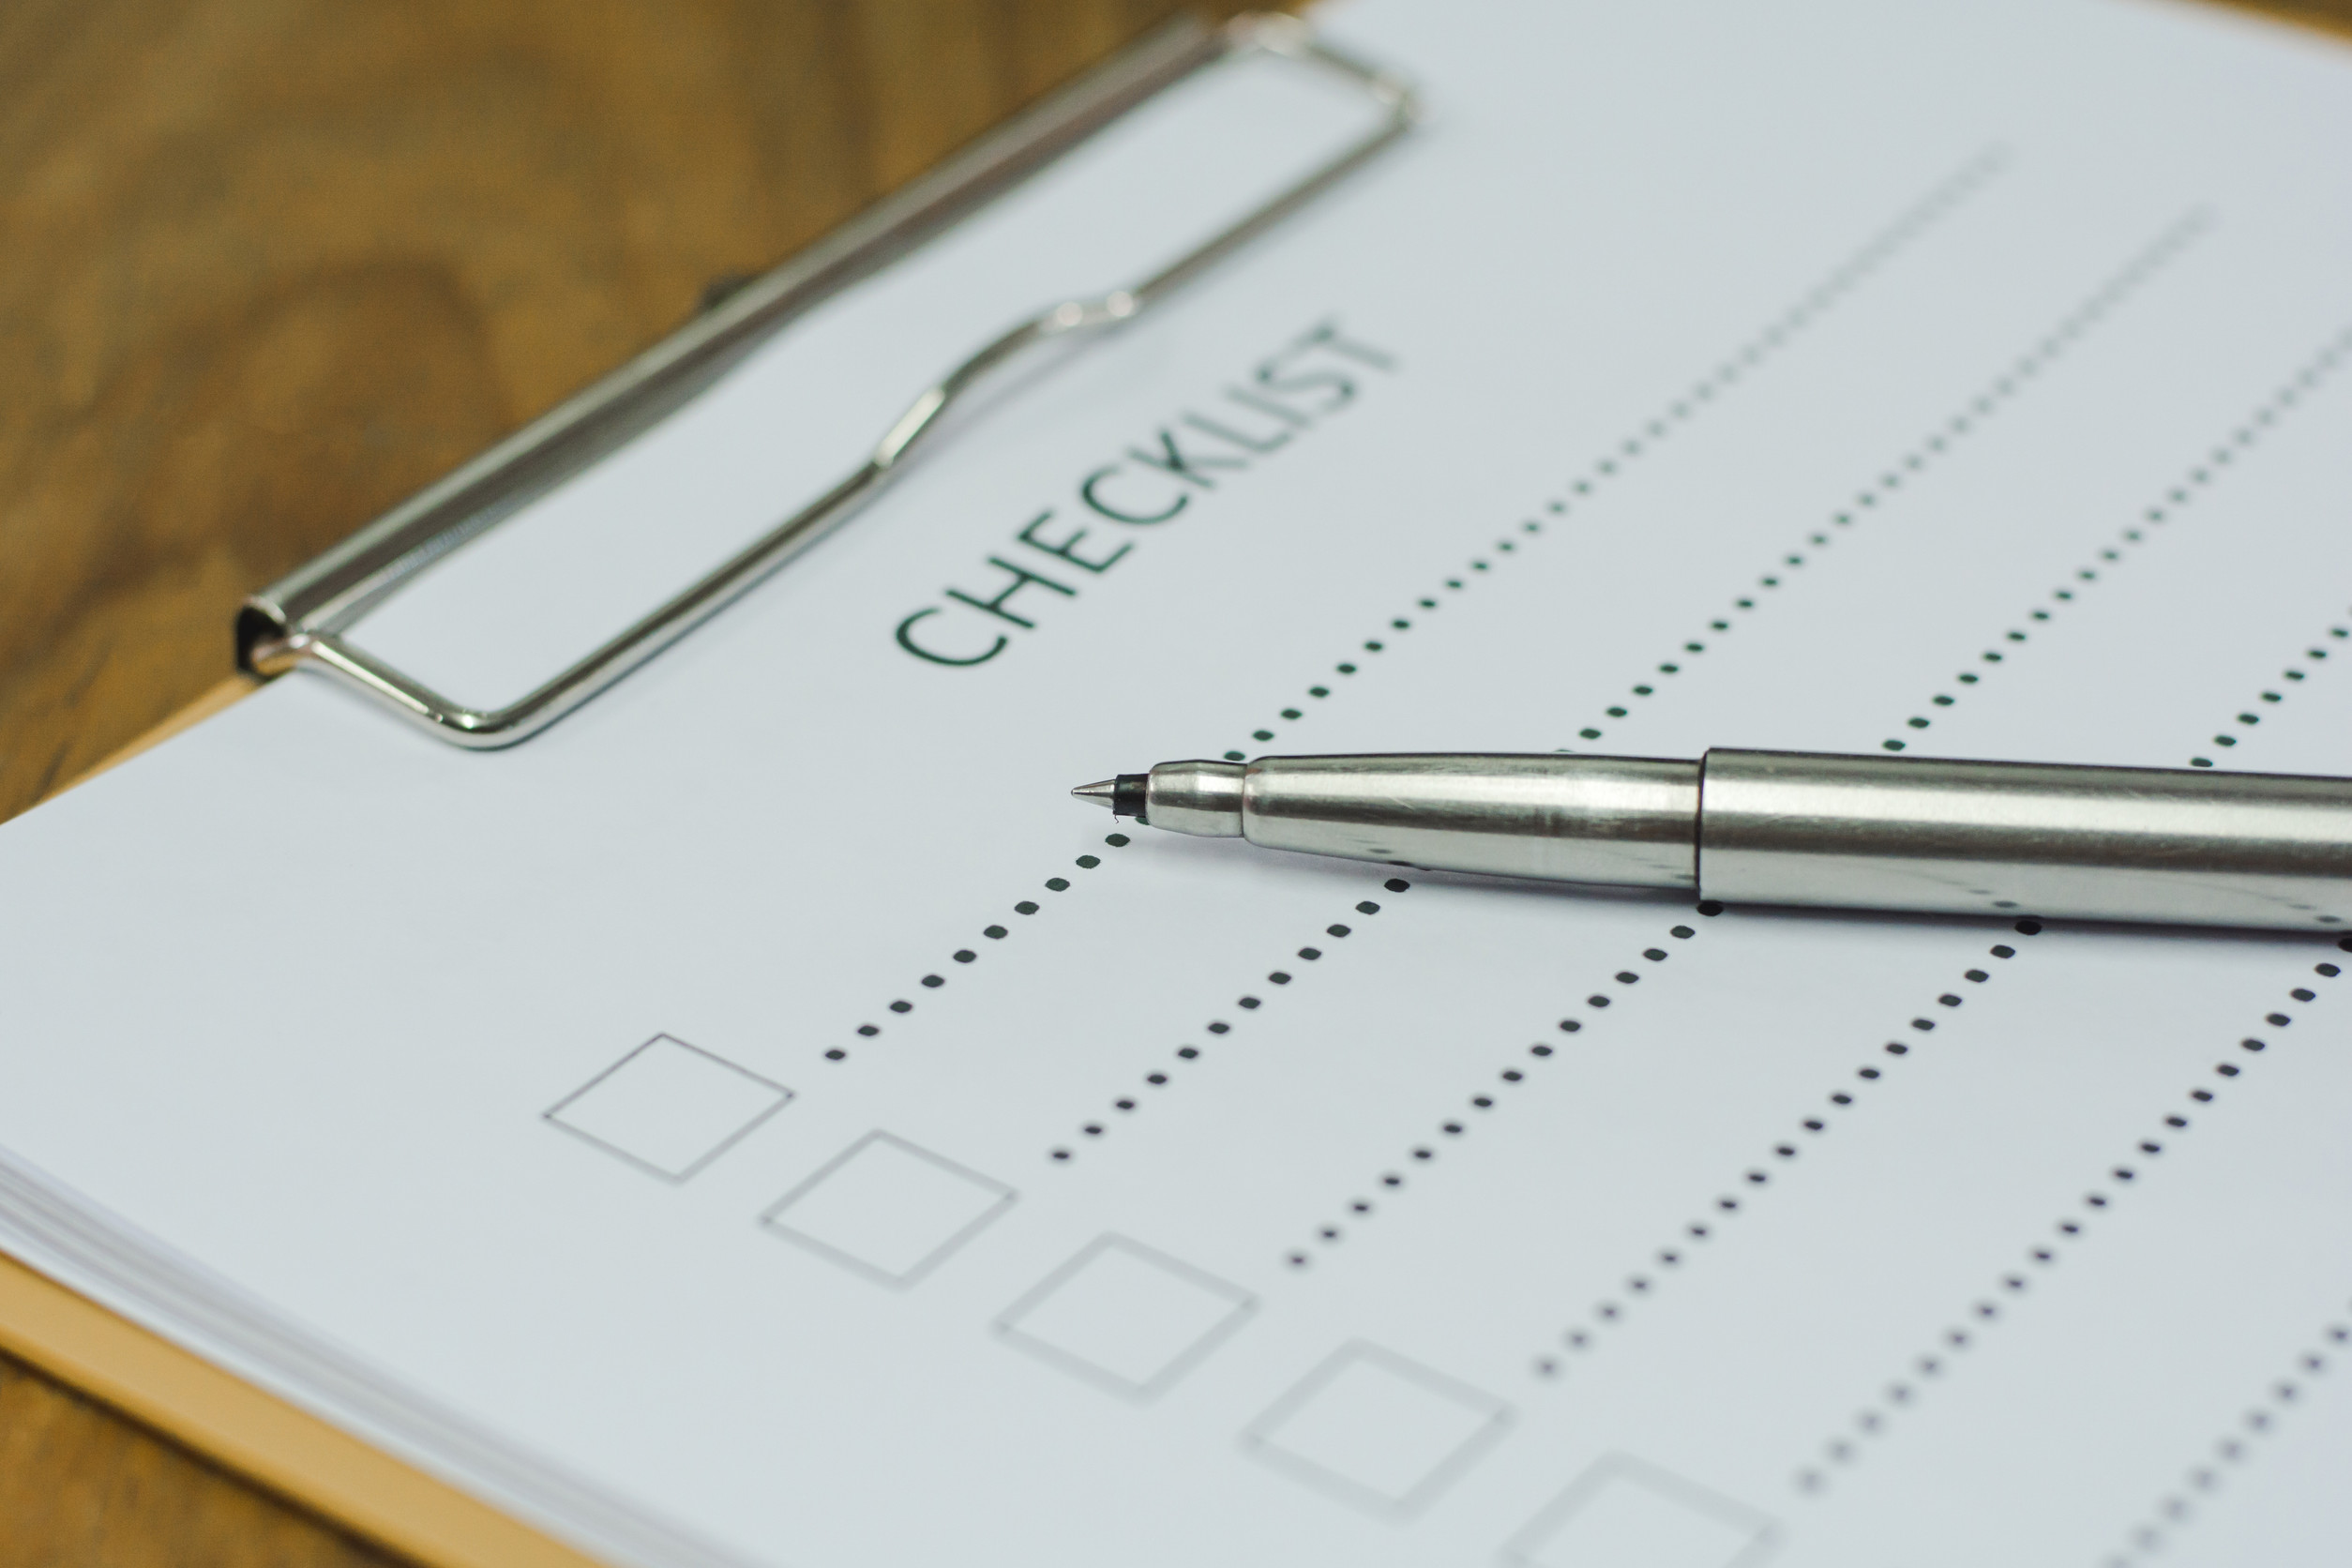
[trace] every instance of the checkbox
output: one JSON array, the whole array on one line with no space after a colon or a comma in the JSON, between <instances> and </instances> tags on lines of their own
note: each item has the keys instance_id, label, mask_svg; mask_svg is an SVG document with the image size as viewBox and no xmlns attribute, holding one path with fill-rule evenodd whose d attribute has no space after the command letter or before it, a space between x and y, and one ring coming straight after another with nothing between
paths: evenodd
<instances>
[{"instance_id":1,"label":"checkbox","mask_svg":"<svg viewBox=\"0 0 2352 1568\"><path fill-rule=\"evenodd\" d=\"M1022 1296L997 1319L997 1332L1010 1341L1056 1364L1130 1397L1148 1399L1158 1395L1240 1327L1256 1304L1242 1289L1123 1236L1106 1233Z\"/></svg>"},{"instance_id":2,"label":"checkbox","mask_svg":"<svg viewBox=\"0 0 2352 1568\"><path fill-rule=\"evenodd\" d=\"M1301 1479L1379 1512L1409 1514L1424 1506L1500 1438L1512 1414L1503 1401L1377 1346L1353 1342L1333 1354L1245 1429L1243 1440L1263 1460Z\"/></svg>"},{"instance_id":3,"label":"checkbox","mask_svg":"<svg viewBox=\"0 0 2352 1568\"><path fill-rule=\"evenodd\" d=\"M1014 1202L1015 1189L886 1132L878 1129L858 1140L767 1210L761 1220L772 1231L883 1283L902 1288L914 1284Z\"/></svg>"},{"instance_id":4,"label":"checkbox","mask_svg":"<svg viewBox=\"0 0 2352 1568\"><path fill-rule=\"evenodd\" d=\"M684 1182L791 1101L793 1093L713 1054L662 1033L645 1043L543 1114L549 1122L671 1182Z\"/></svg>"},{"instance_id":5,"label":"checkbox","mask_svg":"<svg viewBox=\"0 0 2352 1568\"><path fill-rule=\"evenodd\" d=\"M1778 1545L1777 1527L1769 1516L1648 1463L1620 1454L1599 1459L1530 1521L1504 1549L1504 1560L1517 1568L1757 1568Z\"/></svg>"}]
</instances>

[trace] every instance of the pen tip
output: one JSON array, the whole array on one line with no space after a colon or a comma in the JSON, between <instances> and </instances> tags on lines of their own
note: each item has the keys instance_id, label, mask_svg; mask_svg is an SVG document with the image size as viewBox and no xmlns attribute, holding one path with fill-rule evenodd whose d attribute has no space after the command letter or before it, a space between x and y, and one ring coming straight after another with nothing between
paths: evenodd
<instances>
[{"instance_id":1,"label":"pen tip","mask_svg":"<svg viewBox=\"0 0 2352 1568\"><path fill-rule=\"evenodd\" d=\"M1119 780L1113 778L1077 787L1071 791L1072 795L1078 798L1093 802L1108 809L1113 808Z\"/></svg>"}]
</instances>

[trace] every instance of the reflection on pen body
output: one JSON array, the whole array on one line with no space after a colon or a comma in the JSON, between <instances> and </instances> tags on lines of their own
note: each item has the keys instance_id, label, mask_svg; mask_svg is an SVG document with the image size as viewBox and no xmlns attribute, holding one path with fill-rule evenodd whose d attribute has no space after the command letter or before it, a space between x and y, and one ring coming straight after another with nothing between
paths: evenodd
<instances>
[{"instance_id":1,"label":"reflection on pen body","mask_svg":"<svg viewBox=\"0 0 2352 1568\"><path fill-rule=\"evenodd\" d=\"M1438 869L1564 882L1677 889L1727 902L2340 931L2352 923L2352 780L2312 776L1715 749L1697 761L1594 756L1444 754L1261 758L1246 763L1179 760L1072 792L1153 826L1200 837L1241 837L1261 846Z\"/></svg>"}]
</instances>

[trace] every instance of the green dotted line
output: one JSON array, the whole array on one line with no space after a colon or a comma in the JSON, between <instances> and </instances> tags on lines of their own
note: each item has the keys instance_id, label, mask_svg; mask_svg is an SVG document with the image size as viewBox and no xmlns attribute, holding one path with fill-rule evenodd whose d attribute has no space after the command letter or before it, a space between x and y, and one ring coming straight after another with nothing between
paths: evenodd
<instances>
[{"instance_id":1,"label":"green dotted line","mask_svg":"<svg viewBox=\"0 0 2352 1568\"><path fill-rule=\"evenodd\" d=\"M1661 1276L1640 1272L1627 1277L1626 1296L1599 1303L1592 1320L1571 1327L1561 1340L1572 1352L1590 1349L1597 1338L1597 1324L1620 1322L1629 1301L1648 1298ZM1833 1439L1825 1451L1832 1461L1848 1462L1857 1452L1850 1439ZM1680 1243L1659 1250L1657 1259L1662 1268L1674 1269L1686 1260ZM1562 1365L1557 1357L1547 1352L1535 1358L1534 1370L1541 1377L1557 1377ZM1874 1434L1884 1420L1884 1408L1874 1407L1858 1419L1865 1435ZM2043 920L2030 917L2016 920L2012 927L2022 936L2036 937L2045 928ZM1797 1476L1801 1489L1817 1490L1826 1479L1818 1469L1808 1469ZM1889 1405L1907 1404L1914 1389L1907 1382L1890 1385ZM1705 1221L1693 1221L1683 1232L1692 1242L1709 1240L1712 1228ZM1760 1163L1745 1173L1748 1185L1760 1188L1769 1183L1769 1168ZM1931 1355L1914 1364L1922 1377L1939 1375L1943 1364ZM1716 1199L1719 1215L1727 1216L1741 1211L1739 1201L1727 1194ZM1793 1161L1802 1139L1774 1145L1776 1158ZM1830 1094L1831 1105L1842 1110L1854 1103L1853 1093L1842 1089ZM1937 997L1939 1005L1955 1008L1963 1004L1963 994L1949 991ZM1826 1121L1810 1117L1802 1123L1808 1134L1819 1135L1829 1129ZM2016 957L2016 949L1999 943L1989 950L1992 957L2006 961ZM1884 1053L1897 1059L1910 1054L1906 1043L1888 1042ZM1933 1018L1914 1018L1909 1025L1916 1034L1933 1032ZM1991 972L1971 967L1962 976L1970 983L1983 984ZM2225 1062L2216 1068L2216 1075L2226 1079L2240 1076L2240 1067ZM1858 1069L1858 1078L1868 1082L1883 1076L1876 1063ZM2070 1238L2080 1233L2079 1220L2061 1220L2058 1232ZM2298 1003L2314 1001L2316 993L2299 987L2289 993ZM2336 965L2323 962L2314 972L2330 980L2341 972ZM2192 1091L2190 1098L2203 1104L2213 1100L2213 1091L2200 1087ZM2105 1208L2108 1199L2095 1192L2084 1200L2092 1211ZM2270 1013L2266 1020L2276 1029L2293 1021L2287 1014ZM2118 1167L2115 1179L2128 1184L2135 1174L2129 1167ZM2266 1048L2260 1040L2247 1040L2240 1048L2257 1054ZM2056 1257L2043 1249L2031 1254L2037 1264L2052 1262ZM1964 1349L1970 1341L1946 1335L1950 1349ZM2186 1120L2176 1116L2166 1120L2175 1130L2186 1129ZM2352 936L2338 940L2338 948L2352 953ZM2162 1152L2143 1142L2144 1153ZM2021 1274L2012 1289L2025 1289Z\"/></svg>"},{"instance_id":2,"label":"green dotted line","mask_svg":"<svg viewBox=\"0 0 2352 1568\"><path fill-rule=\"evenodd\" d=\"M1800 1467L1793 1479L1799 1491L1817 1494L1827 1486L1831 1468L1853 1464L1864 1444L1882 1436L1899 1414L1913 1408L1927 1385L1943 1376L1949 1358L1970 1350L1980 1335L2004 1320L2005 1304L2028 1294L2034 1278L2049 1272L2138 1180L2145 1163L2162 1156L2168 1144L2192 1128L2191 1116L2178 1111L2163 1116L2161 1123L2095 1182L2079 1203L2064 1210L2053 1225L2050 1239L2034 1242L2023 1249L2021 1264L1999 1274L1994 1288L1966 1307L1956 1320L1853 1418L1850 1430L1827 1439L1820 1449L1826 1463ZM2193 1109L2209 1106L2270 1044L2263 1037L2241 1039L2238 1057L2222 1060L2186 1093ZM2268 1011L2263 1020L2273 1032L2290 1026L2294 1016L2284 1011ZM2298 1005L2316 1001L2316 991L2300 985L2288 993ZM2324 961L2313 969L2317 977L2332 980L2342 972L2338 965ZM2352 952L2352 938L2344 938L2337 945Z\"/></svg>"},{"instance_id":3,"label":"green dotted line","mask_svg":"<svg viewBox=\"0 0 2352 1568\"><path fill-rule=\"evenodd\" d=\"M1108 1135L1115 1120L1132 1116L1143 1105L1143 1096L1171 1087L1178 1063L1191 1064L1203 1055L1202 1047L1187 1042L1173 1048L1173 1063L1151 1069L1140 1075L1141 1091L1119 1093L1108 1102L1114 1118L1083 1122L1078 1130L1086 1140L1098 1140ZM1264 975L1269 988L1288 988L1297 977L1287 968L1277 968ZM1254 1012L1263 1005L1264 998L1253 991L1237 997L1235 1006L1243 1012ZM1326 955L1320 947L1309 944L1296 949L1296 959L1306 964L1318 963ZM1324 927L1324 937L1342 942L1353 934L1353 927L1341 921ZM1067 1164L1076 1157L1074 1146L1060 1143L1048 1150L1048 1160ZM1232 1022L1219 1018L1204 1023L1205 1034L1218 1038L1231 1033ZM1352 904L1355 914L1367 918L1380 913L1382 905L1367 897ZM1381 885L1393 895L1409 891L1412 884L1403 878L1390 877Z\"/></svg>"},{"instance_id":4,"label":"green dotted line","mask_svg":"<svg viewBox=\"0 0 2352 1568\"><path fill-rule=\"evenodd\" d=\"M2236 1424L2213 1443L2211 1459L2192 1466L2182 1476L2183 1485L2161 1499L2142 1524L2131 1531L2127 1545L2105 1560L2105 1568L2128 1568L2164 1548L2167 1537L2194 1519L2196 1505L2193 1499L2218 1492L2228 1470L2249 1461L2255 1442L2274 1432L2280 1419L2297 1408L2314 1379L2330 1368L2330 1358L2352 1349L2352 1323L2341 1319L2325 1325L2314 1344L2293 1358L2292 1364L2251 1403Z\"/></svg>"},{"instance_id":5,"label":"green dotted line","mask_svg":"<svg viewBox=\"0 0 2352 1568\"><path fill-rule=\"evenodd\" d=\"M2264 689L2258 693L2258 705L2282 703L2289 690L2307 680L2314 671L2290 664L2281 671L2283 689ZM2330 656L2326 648L2314 645L2304 648L2303 658L2308 663L2324 662ZM2215 733L2211 738L2217 748L2230 748L2239 744L2239 736L2225 731ZM2250 728L2260 724L2262 716L2258 711L2242 711L2234 716L2238 724ZM2336 641L2352 640L2352 626L2332 624L2328 629L2328 636ZM2216 765L2211 758L2199 755L2189 758L2191 767L2210 768Z\"/></svg>"},{"instance_id":6,"label":"green dotted line","mask_svg":"<svg viewBox=\"0 0 2352 1568\"><path fill-rule=\"evenodd\" d=\"M1437 1123L1439 1138L1410 1147L1407 1159L1380 1175L1375 1185L1364 1190L1393 1197L1410 1184L1405 1171L1437 1161L1440 1144L1468 1136L1473 1119L1492 1112L1498 1106L1498 1094L1527 1081L1528 1070L1515 1063L1503 1066L1496 1075L1500 1090L1482 1090L1466 1097L1468 1115L1448 1116ZM1348 1232L1348 1224L1369 1220L1379 1210L1374 1197L1359 1195L1345 1204L1352 1221L1327 1221L1317 1229L1315 1246L1327 1247L1339 1244ZM1314 1246L1302 1246L1286 1253L1284 1262L1295 1271L1310 1265ZM1615 972L1614 980L1619 988L1635 987L1644 979L1642 972L1630 967ZM1616 998L1605 988L1586 997L1587 1007L1596 1011L1609 1009ZM1539 1064L1555 1056L1554 1046L1539 1041L1528 1047L1528 1056ZM1642 949L1641 959L1652 965L1665 962L1671 955L1666 947L1652 945ZM1671 941L1688 941L1696 936L1698 927L1678 923L1666 933ZM1557 1030L1571 1035L1583 1032L1586 1022L1579 1017L1560 1019ZM1721 914L1724 905L1709 899L1695 906L1699 914L1710 918Z\"/></svg>"},{"instance_id":7,"label":"green dotted line","mask_svg":"<svg viewBox=\"0 0 2352 1568\"><path fill-rule=\"evenodd\" d=\"M2248 417L2143 511L2142 520L2147 525L2164 525L2226 475L2284 417L2352 354L2352 326L2335 333ZM2028 623L2047 623L2104 578L2109 568L2127 560L2126 553L2152 538L2147 527L2133 526L2121 530L2118 545L2099 549L2093 562L2077 567L2065 583L2050 591L2051 605L2028 610L2025 618ZM1958 672L1953 679L1960 687L1975 686L2015 656L2015 645L2028 642L2029 633L2013 626L2003 633L2004 647L1985 648L1979 656L1980 670ZM1930 697L1929 705L1939 708L1954 707L1962 694L1945 690ZM1933 720L1926 715L1913 715L1904 722L1912 731L1927 731ZM1907 742L1891 737L1879 743L1885 751L1902 752ZM2306 679L2304 671L2289 668L2283 678L2293 684ZM2283 701L2283 694L2265 691L2261 700L2273 703ZM2236 738L2220 734L2215 742L2222 746L2235 746ZM2249 726L2258 722L2258 715L2243 714L2239 721ZM2210 759L2194 758L2192 766L2212 767ZM2310 658L2325 659L2325 651L2311 650Z\"/></svg>"},{"instance_id":8,"label":"green dotted line","mask_svg":"<svg viewBox=\"0 0 2352 1568\"><path fill-rule=\"evenodd\" d=\"M1569 1326L1560 1334L1560 1345L1573 1354L1591 1349L1605 1328L1621 1325L1635 1304L1651 1299L1659 1286L1723 1227L1748 1211L1751 1200L1772 1182L1774 1167L1797 1160L1804 1144L1831 1131L1836 1117L1851 1114L1861 1096L1921 1045L1920 1037L1935 1032L1938 1019L1922 1015L1908 1020L1910 1038L1887 1041L1878 1059L1865 1062L1856 1069L1851 1083L1843 1080L1825 1096L1827 1108L1799 1119L1800 1134L1773 1141L1770 1159L1760 1159L1741 1170L1739 1182L1728 1184L1702 1215L1684 1223L1677 1236L1654 1251L1653 1260L1626 1275L1621 1293L1596 1302L1591 1317ZM1532 1372L1542 1379L1558 1378L1564 1366L1558 1354L1548 1349L1533 1358ZM1939 1007L1956 1010L1966 1002L1962 991L1941 991L1935 1000ZM2004 963L2019 956L2017 947L1998 942L1988 949L1990 957ZM2042 932L2042 922L2029 918L2014 922L2013 930L2028 939ZM1995 972L1971 966L1961 976L1968 985L1983 985Z\"/></svg>"},{"instance_id":9,"label":"green dotted line","mask_svg":"<svg viewBox=\"0 0 2352 1568\"><path fill-rule=\"evenodd\" d=\"M1588 496L1658 443L1693 419L1917 238L2006 170L2010 157L1998 146L1980 153L1943 179L1743 344L1568 483L1566 493L1542 504L1552 516L1566 516L1577 498ZM1376 656L1387 651L1391 635L1414 629L1416 613L1434 612L1497 565L1485 555L1468 561L1466 574L1443 579L1440 588L1416 596L1409 612L1392 615L1380 635L1361 642L1362 653ZM1308 705L1333 697L1334 686L1321 681L1304 688ZM1357 675L1363 667L1354 656L1332 667L1342 679ZM1281 724L1304 719L1309 707L1292 704L1278 711ZM1514 555L1522 541L1501 536L1493 543L1492 554ZM1261 744L1274 740L1278 727L1269 724L1252 731L1250 739ZM1542 535L1544 522L1530 517L1518 525L1521 536ZM1223 755L1229 761L1244 761L1245 751L1229 748Z\"/></svg>"},{"instance_id":10,"label":"green dotted line","mask_svg":"<svg viewBox=\"0 0 2352 1568\"><path fill-rule=\"evenodd\" d=\"M1025 920L1041 912L1042 906L1035 900L1024 898L1012 905L1014 914ZM1010 936L1012 928L1001 924L989 924L980 933L987 942L1002 942ZM982 948L958 948L949 956L953 964L967 965L977 961ZM1069 891L1073 884L1069 879L1057 875L1044 880L1044 890L1057 895ZM921 976L919 983L924 989L940 989L947 984L946 973L934 972ZM1089 852L1077 856L1073 864L1079 870L1093 871L1104 864L1100 857ZM915 1010L916 1003L903 996L889 1003L886 1009L893 1015L906 1015ZM867 1021L857 1026L855 1033L862 1038L874 1038L882 1033L882 1025ZM1123 849L1132 841L1125 834L1112 832L1103 842L1111 849ZM836 1047L825 1049L823 1059L835 1062L846 1061L851 1053L845 1048Z\"/></svg>"},{"instance_id":11,"label":"green dotted line","mask_svg":"<svg viewBox=\"0 0 2352 1568\"><path fill-rule=\"evenodd\" d=\"M2027 385L2066 354L2124 301L2210 229L2213 220L2203 211L2194 211L2171 224L1960 407L1856 491L1850 502L1831 514L1826 527L1807 535L1805 543L1814 553L1830 548L1842 532L1896 498L1896 492L2002 412ZM1775 567L1756 580L1766 596L1785 584L1782 571L1803 568L1813 557L1803 547L1784 552ZM1758 611L1765 599L1749 593L1732 599L1733 616L1713 618L1706 626L1717 635L1732 630L1738 618ZM1681 653L1698 656L1708 651L1708 642L1696 637L1682 642ZM1634 699L1655 696L1658 686L1646 680L1630 687ZM1659 663L1655 672L1669 678L1682 671L1679 658ZM1581 740L1601 740L1606 731L1597 723L1579 730ZM1630 707L1615 703L1605 710L1606 718L1628 717Z\"/></svg>"}]
</instances>

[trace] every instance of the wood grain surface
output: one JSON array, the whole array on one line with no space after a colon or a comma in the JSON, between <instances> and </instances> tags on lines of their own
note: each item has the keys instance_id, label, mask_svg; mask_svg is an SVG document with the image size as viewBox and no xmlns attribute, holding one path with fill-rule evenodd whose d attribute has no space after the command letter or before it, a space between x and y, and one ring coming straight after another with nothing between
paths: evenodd
<instances>
[{"instance_id":1,"label":"wood grain surface","mask_svg":"<svg viewBox=\"0 0 2352 1568\"><path fill-rule=\"evenodd\" d=\"M233 671L228 628L237 600L675 326L713 279L768 265L1177 8L1167 0L9 0L0 10L0 819L17 813L198 701L219 701ZM391 1560L268 1498L20 1364L0 1357L0 1563L9 1568L350 1568ZM2352 0L2266 7L2324 27L2352 28Z\"/></svg>"},{"instance_id":2,"label":"wood grain surface","mask_svg":"<svg viewBox=\"0 0 2352 1568\"><path fill-rule=\"evenodd\" d=\"M104 1408L5 1358L0 1358L0 1561L11 1568L357 1568L394 1560L238 1482Z\"/></svg>"},{"instance_id":3,"label":"wood grain surface","mask_svg":"<svg viewBox=\"0 0 2352 1568\"><path fill-rule=\"evenodd\" d=\"M762 269L1178 8L1169 0L10 0L0 11L0 815L12 815L234 673L227 629L237 600L678 324L714 278Z\"/></svg>"}]
</instances>

